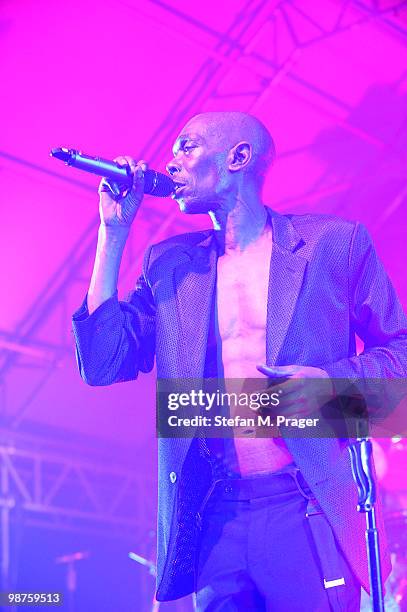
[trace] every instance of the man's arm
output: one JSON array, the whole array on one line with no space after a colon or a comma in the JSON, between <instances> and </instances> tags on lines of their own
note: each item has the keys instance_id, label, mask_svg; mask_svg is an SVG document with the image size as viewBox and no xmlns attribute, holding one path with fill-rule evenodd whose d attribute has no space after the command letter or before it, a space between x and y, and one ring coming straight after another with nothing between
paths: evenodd
<instances>
[{"instance_id":1,"label":"man's arm","mask_svg":"<svg viewBox=\"0 0 407 612\"><path fill-rule=\"evenodd\" d=\"M155 307L151 292L145 277L150 250L147 253L144 262L144 272L139 281L128 302L119 302L117 298L117 283L122 255L131 226L141 203L143 195L143 171L147 168L144 162L135 163L131 158L117 158L120 163L129 164L134 176L133 188L122 198L116 201L111 192L119 193L118 185L109 186L104 180L100 186L100 215L101 219L95 263L88 293L82 306L73 316L73 327L76 343L78 364L82 378L90 385L105 385L124 380L136 379L139 371L148 372L153 366L155 347Z\"/></svg>"},{"instance_id":2,"label":"man's arm","mask_svg":"<svg viewBox=\"0 0 407 612\"><path fill-rule=\"evenodd\" d=\"M290 402L285 402L285 414L298 416L310 414L318 407L315 395L315 388L323 390L326 397L340 396L344 409L349 410L349 398L358 400L363 397L368 403L368 409L371 415L381 418L390 412L403 396L406 385L401 379L401 385L384 381L407 378L407 319L397 295L383 266L375 250L369 234L363 225L357 224L354 230L349 253L348 290L349 313L351 328L365 342L364 351L358 355L345 357L335 362L327 363L317 367L304 366L299 364L276 366L257 365L259 371L271 378L282 378L287 377L288 381L279 386L291 390ZM314 380L308 384L303 384L307 378ZM325 376L329 378L326 386L324 380Z\"/></svg>"},{"instance_id":3,"label":"man's arm","mask_svg":"<svg viewBox=\"0 0 407 612\"><path fill-rule=\"evenodd\" d=\"M331 378L364 379L389 379L407 376L407 319L394 288L375 250L367 229L362 224L357 224L354 230L349 258L349 302L351 326L364 343L364 350L360 355L345 358L333 363L322 366L328 373Z\"/></svg>"},{"instance_id":4,"label":"man's arm","mask_svg":"<svg viewBox=\"0 0 407 612\"><path fill-rule=\"evenodd\" d=\"M117 184L102 180L99 187L99 203L100 223L95 261L88 294L88 307L90 315L106 300L110 298L117 290L117 284L122 255L131 227L143 199L144 189L143 171L148 168L144 160L137 163L129 157L120 157L115 160L124 166L129 165L133 176L133 184L131 189L121 200L114 197L120 193L120 189Z\"/></svg>"},{"instance_id":5,"label":"man's arm","mask_svg":"<svg viewBox=\"0 0 407 612\"><path fill-rule=\"evenodd\" d=\"M101 223L98 233L98 239L95 260L91 279L87 297L87 304L90 315L105 301L111 297L116 293L122 256L129 233L130 227L124 226L119 226L115 227Z\"/></svg>"}]
</instances>

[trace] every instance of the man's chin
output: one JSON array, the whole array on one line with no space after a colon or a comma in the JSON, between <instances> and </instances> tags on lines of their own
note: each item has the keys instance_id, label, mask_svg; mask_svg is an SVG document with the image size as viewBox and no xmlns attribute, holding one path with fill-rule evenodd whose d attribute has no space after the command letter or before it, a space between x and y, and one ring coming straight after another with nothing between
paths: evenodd
<instances>
[{"instance_id":1,"label":"man's chin","mask_svg":"<svg viewBox=\"0 0 407 612\"><path fill-rule=\"evenodd\" d=\"M184 196L186 197L181 197L177 200L179 207L180 211L185 214L207 214L211 208L208 202L205 202L192 197Z\"/></svg>"}]
</instances>

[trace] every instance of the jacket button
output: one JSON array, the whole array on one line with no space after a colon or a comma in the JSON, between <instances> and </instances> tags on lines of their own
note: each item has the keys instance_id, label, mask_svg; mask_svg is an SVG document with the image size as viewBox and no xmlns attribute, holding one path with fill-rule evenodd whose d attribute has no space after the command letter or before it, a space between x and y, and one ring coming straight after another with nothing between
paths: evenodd
<instances>
[{"instance_id":1,"label":"jacket button","mask_svg":"<svg viewBox=\"0 0 407 612\"><path fill-rule=\"evenodd\" d=\"M171 472L169 475L171 483L175 483L177 479L177 474L175 472Z\"/></svg>"}]
</instances>

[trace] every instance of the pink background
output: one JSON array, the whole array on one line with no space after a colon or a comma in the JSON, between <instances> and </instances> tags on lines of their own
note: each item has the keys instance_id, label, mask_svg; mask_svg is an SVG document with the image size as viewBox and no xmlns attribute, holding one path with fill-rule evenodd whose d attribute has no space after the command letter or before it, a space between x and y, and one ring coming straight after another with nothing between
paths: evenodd
<instances>
[{"instance_id":1,"label":"pink background","mask_svg":"<svg viewBox=\"0 0 407 612\"><path fill-rule=\"evenodd\" d=\"M78 378L69 319L84 297L92 267L98 223L97 178L66 167L48 156L51 147L66 146L109 158L125 153L146 159L154 168L164 170L176 134L189 117L204 110L239 110L252 112L265 122L274 136L279 157L267 180L264 201L280 212L323 212L365 222L404 305L407 299L405 267L407 102L407 10L404 2L391 1L229 0L203 2L146 0L52 2L48 0L8 0L1 2L0 29L1 122L0 145L1 214L0 237L2 299L0 305L0 411L2 434L18 441L35 434L42 444L72 444L98 448L103 456L123 460L145 479L155 480L154 372L138 381L106 388L89 388ZM146 197L123 263L120 292L122 296L131 289L140 270L141 257L147 245L175 233L208 226L207 219L181 216L174 201Z\"/></svg>"}]
</instances>

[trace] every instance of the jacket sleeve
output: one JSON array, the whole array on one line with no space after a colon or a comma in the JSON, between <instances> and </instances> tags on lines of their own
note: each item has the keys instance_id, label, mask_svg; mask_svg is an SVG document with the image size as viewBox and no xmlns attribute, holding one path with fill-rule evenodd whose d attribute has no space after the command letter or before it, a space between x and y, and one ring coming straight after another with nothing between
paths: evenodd
<instances>
[{"instance_id":1,"label":"jacket sleeve","mask_svg":"<svg viewBox=\"0 0 407 612\"><path fill-rule=\"evenodd\" d=\"M384 379L405 379L407 375L407 319L394 288L375 250L370 236L366 228L360 224L356 224L352 238L349 255L349 266L348 283L351 332L355 332L364 341L364 349L361 354L348 357L323 366L333 381L337 394L343 394L353 385L365 399L369 397L369 412L376 412L380 405L389 400L389 391L393 383L383 383ZM394 397L390 404L394 404Z\"/></svg>"},{"instance_id":2,"label":"jacket sleeve","mask_svg":"<svg viewBox=\"0 0 407 612\"><path fill-rule=\"evenodd\" d=\"M360 355L342 359L332 364L326 364L325 368L332 378L386 378L405 377L407 373L407 320L397 295L374 248L369 233L363 225L357 224L353 234L349 258L349 280L348 285L351 329L364 341L364 350Z\"/></svg>"},{"instance_id":3,"label":"jacket sleeve","mask_svg":"<svg viewBox=\"0 0 407 612\"><path fill-rule=\"evenodd\" d=\"M89 315L86 296L82 306L73 314L73 329L76 345L76 355L81 376L88 385L107 385L117 382L131 380L137 378L139 372L149 372L153 368L155 351L155 306L151 290L146 279L146 271L151 250L151 246L144 257L143 272L126 301L119 301L116 293L97 308L93 313Z\"/></svg>"}]
</instances>

